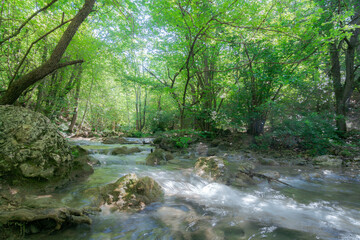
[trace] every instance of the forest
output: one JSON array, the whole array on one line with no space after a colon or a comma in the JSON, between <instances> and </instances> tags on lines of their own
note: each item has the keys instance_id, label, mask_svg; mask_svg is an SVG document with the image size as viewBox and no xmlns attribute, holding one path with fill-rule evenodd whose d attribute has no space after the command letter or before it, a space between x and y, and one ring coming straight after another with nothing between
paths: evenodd
<instances>
[{"instance_id":1,"label":"forest","mask_svg":"<svg viewBox=\"0 0 360 240\"><path fill-rule=\"evenodd\" d=\"M0 239L50 239L87 239L360 239L359 183L360 179L360 0L28 0L1 0L0 8ZM147 225L139 223L145 218Z\"/></svg>"}]
</instances>

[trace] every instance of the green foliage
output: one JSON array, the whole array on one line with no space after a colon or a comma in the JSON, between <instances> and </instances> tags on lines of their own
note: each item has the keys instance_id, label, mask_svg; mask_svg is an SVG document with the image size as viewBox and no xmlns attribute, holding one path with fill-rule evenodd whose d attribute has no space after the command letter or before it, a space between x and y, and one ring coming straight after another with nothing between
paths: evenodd
<instances>
[{"instance_id":1,"label":"green foliage","mask_svg":"<svg viewBox=\"0 0 360 240\"><path fill-rule=\"evenodd\" d=\"M139 138L144 137L144 134L142 132L138 131L134 131L126 133L127 136L130 137Z\"/></svg>"},{"instance_id":2,"label":"green foliage","mask_svg":"<svg viewBox=\"0 0 360 240\"><path fill-rule=\"evenodd\" d=\"M187 148L192 139L189 137L183 136L185 137L179 137L174 139L176 143L175 143L178 148Z\"/></svg>"},{"instance_id":3,"label":"green foliage","mask_svg":"<svg viewBox=\"0 0 360 240\"><path fill-rule=\"evenodd\" d=\"M333 115L312 113L304 116L298 116L286 119L277 125L269 132L260 137L256 138L256 142L260 148L265 148L269 147L276 148L289 148L295 150L305 150L314 155L319 155L327 153L330 148L334 143L334 141L339 141L335 126L332 123Z\"/></svg>"}]
</instances>

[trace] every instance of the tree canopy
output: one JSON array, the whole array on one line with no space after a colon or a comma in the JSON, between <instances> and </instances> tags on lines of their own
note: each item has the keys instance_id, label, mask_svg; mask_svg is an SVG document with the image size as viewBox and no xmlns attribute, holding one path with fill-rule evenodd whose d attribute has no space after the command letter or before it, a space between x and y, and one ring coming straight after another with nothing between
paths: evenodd
<instances>
[{"instance_id":1,"label":"tree canopy","mask_svg":"<svg viewBox=\"0 0 360 240\"><path fill-rule=\"evenodd\" d=\"M232 130L245 131L256 136L276 129L291 133L291 126L308 122L312 130L324 133L331 130L341 137L347 130L346 121L353 94L359 91L360 79L360 46L359 41L360 3L355 0L336 1L332 0L267 1L249 0L97 0L43 0L23 1L2 1L0 8L0 104L20 104L45 114L56 121L72 118L75 130L85 126L93 131L122 131L151 132L189 128L202 131ZM325 118L327 125L317 126Z\"/></svg>"}]
</instances>

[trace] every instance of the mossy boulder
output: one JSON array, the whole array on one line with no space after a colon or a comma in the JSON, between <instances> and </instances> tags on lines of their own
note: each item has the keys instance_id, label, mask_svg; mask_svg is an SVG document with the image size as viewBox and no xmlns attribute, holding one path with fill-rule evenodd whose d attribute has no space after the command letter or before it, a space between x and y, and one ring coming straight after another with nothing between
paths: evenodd
<instances>
[{"instance_id":1,"label":"mossy boulder","mask_svg":"<svg viewBox=\"0 0 360 240\"><path fill-rule=\"evenodd\" d=\"M165 151L174 152L178 150L179 150L176 146L176 141L170 137L166 137L163 136L155 138L153 142L154 144L157 148L165 150Z\"/></svg>"},{"instance_id":2,"label":"mossy boulder","mask_svg":"<svg viewBox=\"0 0 360 240\"><path fill-rule=\"evenodd\" d=\"M129 174L122 177L115 182L88 192L93 197L93 201L96 206L100 206L104 205L110 207L111 211L130 210L140 210L150 203L154 202L163 201L164 193L161 187L156 181L149 177L145 177L139 178L134 174Z\"/></svg>"},{"instance_id":3,"label":"mossy boulder","mask_svg":"<svg viewBox=\"0 0 360 240\"><path fill-rule=\"evenodd\" d=\"M86 177L93 173L94 171L93 167L91 166L98 164L96 161L96 160L89 156L80 156L82 157L75 158L73 162L73 169L71 175L74 178L81 178Z\"/></svg>"},{"instance_id":4,"label":"mossy boulder","mask_svg":"<svg viewBox=\"0 0 360 240\"><path fill-rule=\"evenodd\" d=\"M171 160L174 158L172 154L169 152L165 151L161 149L155 149L155 151L149 154L146 159L146 165L154 166L158 165L162 165L167 163L167 161Z\"/></svg>"},{"instance_id":5,"label":"mossy boulder","mask_svg":"<svg viewBox=\"0 0 360 240\"><path fill-rule=\"evenodd\" d=\"M209 180L219 181L222 182L226 182L229 177L229 172L226 166L229 163L223 158L215 156L210 156L212 157L199 157L195 165L195 173L199 176Z\"/></svg>"},{"instance_id":6,"label":"mossy boulder","mask_svg":"<svg viewBox=\"0 0 360 240\"><path fill-rule=\"evenodd\" d=\"M138 147L130 148L129 148L125 146L116 148L113 150L111 152L112 155L125 155L141 152L141 151Z\"/></svg>"},{"instance_id":7,"label":"mossy boulder","mask_svg":"<svg viewBox=\"0 0 360 240\"><path fill-rule=\"evenodd\" d=\"M256 182L250 177L246 174L241 172L242 171L253 170L256 166L249 162L243 162L237 165L239 171L236 171L236 166L234 165L230 167L230 163L223 158L215 156L209 157L199 157L195 165L195 174L203 178L214 181L238 187L247 187L255 184ZM233 172L230 168L234 168Z\"/></svg>"},{"instance_id":8,"label":"mossy boulder","mask_svg":"<svg viewBox=\"0 0 360 240\"><path fill-rule=\"evenodd\" d=\"M80 157L85 156L89 154L89 151L81 146L79 145L73 145L75 146L71 146L71 153L76 159L76 157Z\"/></svg>"},{"instance_id":9,"label":"mossy boulder","mask_svg":"<svg viewBox=\"0 0 360 240\"><path fill-rule=\"evenodd\" d=\"M17 183L21 184L27 181L33 182L50 183L55 187L63 184L69 180L73 166L73 159L69 145L57 130L57 127L50 122L50 120L41 114L24 108L4 105L6 106L0 106L0 178L4 179L9 182Z\"/></svg>"}]
</instances>

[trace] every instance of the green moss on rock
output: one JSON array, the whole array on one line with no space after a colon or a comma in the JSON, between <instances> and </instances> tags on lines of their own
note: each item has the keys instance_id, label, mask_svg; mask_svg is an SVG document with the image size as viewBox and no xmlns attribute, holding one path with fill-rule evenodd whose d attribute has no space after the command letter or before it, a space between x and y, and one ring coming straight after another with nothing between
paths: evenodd
<instances>
[{"instance_id":1,"label":"green moss on rock","mask_svg":"<svg viewBox=\"0 0 360 240\"><path fill-rule=\"evenodd\" d=\"M155 151L149 154L146 159L146 165L154 166L158 165L162 165L167 163L167 161L171 160L174 158L172 154L169 152L165 151L161 149L155 149Z\"/></svg>"},{"instance_id":2,"label":"green moss on rock","mask_svg":"<svg viewBox=\"0 0 360 240\"><path fill-rule=\"evenodd\" d=\"M148 204L153 202L162 201L164 196L164 193L161 187L156 181L149 177L138 178L135 174L129 174L122 177L115 182L102 187L96 189L89 192L92 195L94 203L97 206L105 205L110 207L110 209L114 211L125 210L139 210L144 208Z\"/></svg>"}]
</instances>

